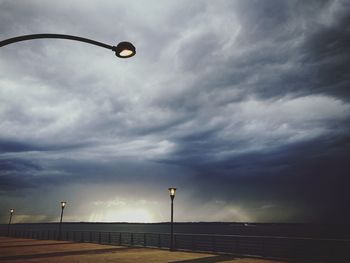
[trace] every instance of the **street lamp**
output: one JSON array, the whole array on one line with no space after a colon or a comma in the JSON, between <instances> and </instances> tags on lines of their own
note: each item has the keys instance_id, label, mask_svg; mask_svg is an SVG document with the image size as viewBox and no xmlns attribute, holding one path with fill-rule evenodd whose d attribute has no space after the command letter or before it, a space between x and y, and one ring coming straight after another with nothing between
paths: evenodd
<instances>
[{"instance_id":1,"label":"street lamp","mask_svg":"<svg viewBox=\"0 0 350 263\"><path fill-rule=\"evenodd\" d=\"M117 46L112 46L104 43L89 39L76 36L61 34L33 34L29 35L25 35L12 38L1 41L0 42L0 47L1 47L14 43L22 41L30 40L35 39L52 38L59 39L65 39L83 42L94 45L109 49L115 52L115 55L120 58L129 58L135 55L136 53L136 49L134 45L132 43L124 41L119 43Z\"/></svg>"},{"instance_id":2,"label":"street lamp","mask_svg":"<svg viewBox=\"0 0 350 263\"><path fill-rule=\"evenodd\" d=\"M131 43L126 41L121 42L116 46L112 46L104 43L89 39L76 36L61 34L33 34L29 35L25 35L7 39L0 41L0 47L1 47L18 42L29 40L38 39L44 39L48 38L59 39L65 39L83 42L105 48L109 49L115 52L115 55L120 58L130 58L136 54L136 50L135 46ZM63 216L63 212L66 205L66 201L61 201L61 214L59 226L59 232L58 239L61 239L62 222ZM10 218L8 228L8 233L9 233L12 216L14 209L10 209Z\"/></svg>"},{"instance_id":3,"label":"street lamp","mask_svg":"<svg viewBox=\"0 0 350 263\"><path fill-rule=\"evenodd\" d=\"M10 209L10 214L8 226L8 230L7 233L8 231L7 236L11 235L10 234L10 227L12 219L13 213L14 213L14 209Z\"/></svg>"},{"instance_id":4,"label":"street lamp","mask_svg":"<svg viewBox=\"0 0 350 263\"><path fill-rule=\"evenodd\" d=\"M174 243L173 226L173 201L175 196L176 188L168 188L171 200L171 228L170 245L170 250L173 251L174 249Z\"/></svg>"},{"instance_id":5,"label":"street lamp","mask_svg":"<svg viewBox=\"0 0 350 263\"><path fill-rule=\"evenodd\" d=\"M62 239L61 238L62 222L64 209L66 205L67 202L63 201L61 203L61 214L60 218L59 229L58 240Z\"/></svg>"}]
</instances>

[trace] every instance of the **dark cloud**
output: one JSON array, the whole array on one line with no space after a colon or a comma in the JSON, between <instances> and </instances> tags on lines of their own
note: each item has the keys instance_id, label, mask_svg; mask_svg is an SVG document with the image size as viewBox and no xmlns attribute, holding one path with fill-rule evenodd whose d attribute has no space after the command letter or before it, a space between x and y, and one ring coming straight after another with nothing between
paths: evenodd
<instances>
[{"instance_id":1,"label":"dark cloud","mask_svg":"<svg viewBox=\"0 0 350 263\"><path fill-rule=\"evenodd\" d=\"M6 154L4 153L26 152L35 152L37 151L42 152L70 150L82 148L89 146L85 143L71 144L67 145L61 144L41 145L37 145L33 143L28 143L19 141L7 140L0 140L0 153Z\"/></svg>"},{"instance_id":2,"label":"dark cloud","mask_svg":"<svg viewBox=\"0 0 350 263\"><path fill-rule=\"evenodd\" d=\"M347 87L349 86L349 80L347 76L350 69L347 62L349 59L350 34L349 29L350 17L349 13L340 16L338 20L334 24L321 26L319 30L312 33L305 45L305 63L310 69L309 74L310 90L340 97L349 101L349 91Z\"/></svg>"},{"instance_id":3,"label":"dark cloud","mask_svg":"<svg viewBox=\"0 0 350 263\"><path fill-rule=\"evenodd\" d=\"M312 141L284 147L272 152L248 154L223 162L204 164L196 168L197 172L198 192L196 193L198 200L204 200L214 198L222 200L232 200L237 203L246 203L251 202L248 207L258 203L284 204L276 209L281 211L297 204L305 210L302 215L291 217L290 220L300 222L305 215L310 221L335 222L345 222L350 215L346 211L348 196L348 186L350 182L348 177L349 169L349 160L350 142L349 137L342 138L325 137ZM207 195L210 191L211 196Z\"/></svg>"},{"instance_id":4,"label":"dark cloud","mask_svg":"<svg viewBox=\"0 0 350 263\"><path fill-rule=\"evenodd\" d=\"M36 185L32 183L31 179L36 172L43 170L37 163L30 161L22 160L18 158L13 159L0 159L0 196L2 191L4 192L19 191L17 190L33 187Z\"/></svg>"}]
</instances>

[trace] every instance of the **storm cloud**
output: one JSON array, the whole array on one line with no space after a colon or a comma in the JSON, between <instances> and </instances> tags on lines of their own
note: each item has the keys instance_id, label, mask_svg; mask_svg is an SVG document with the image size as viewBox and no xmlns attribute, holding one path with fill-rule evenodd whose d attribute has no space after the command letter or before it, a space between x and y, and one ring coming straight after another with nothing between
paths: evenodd
<instances>
[{"instance_id":1,"label":"storm cloud","mask_svg":"<svg viewBox=\"0 0 350 263\"><path fill-rule=\"evenodd\" d=\"M56 33L82 36L113 45L125 39L135 44L137 51L136 57L125 60L117 59L112 52L74 41L51 39L27 41L0 47L0 220L6 221L8 209L15 207L19 221L52 221L57 219L58 201L65 199L76 208L68 216L71 221L167 221L167 186L178 186L178 221L330 222L349 221L350 213L345 213L350 167L350 96L349 89L350 5L345 1L131 1L64 1L54 2L1 0L0 5L0 40L25 34ZM140 219L124 217L128 205L134 210L140 205ZM109 207L121 208L115 215L102 210Z\"/></svg>"}]
</instances>

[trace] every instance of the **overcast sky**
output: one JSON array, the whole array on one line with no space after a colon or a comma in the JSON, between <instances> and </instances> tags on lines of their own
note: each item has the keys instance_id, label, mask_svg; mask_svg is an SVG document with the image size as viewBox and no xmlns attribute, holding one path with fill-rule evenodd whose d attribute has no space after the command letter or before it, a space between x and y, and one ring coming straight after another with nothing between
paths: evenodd
<instances>
[{"instance_id":1,"label":"overcast sky","mask_svg":"<svg viewBox=\"0 0 350 263\"><path fill-rule=\"evenodd\" d=\"M137 48L137 55L129 59L118 59L112 51L76 41L51 39L31 40L0 47L0 222L7 223L10 207L15 209L14 222L49 222L58 220L61 199L68 202L65 214L66 221L115 221L150 222L169 221L169 199L167 188L173 186L178 188L175 200L175 221L294 222L349 222L350 150L350 2L345 0L319 1L222 1L152 1L80 0L70 1L0 0L0 40L27 34L52 33L75 35L114 45L123 40L131 41Z\"/></svg>"}]
</instances>

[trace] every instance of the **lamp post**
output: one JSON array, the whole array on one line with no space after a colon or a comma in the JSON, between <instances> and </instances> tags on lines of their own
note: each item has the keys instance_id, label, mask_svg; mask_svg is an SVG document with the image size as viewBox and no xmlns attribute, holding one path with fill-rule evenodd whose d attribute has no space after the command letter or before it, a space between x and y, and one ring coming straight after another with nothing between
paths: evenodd
<instances>
[{"instance_id":1,"label":"lamp post","mask_svg":"<svg viewBox=\"0 0 350 263\"><path fill-rule=\"evenodd\" d=\"M61 240L61 236L62 224L63 215L64 209L66 205L67 202L63 201L61 203L61 214L60 218L59 229L58 240Z\"/></svg>"},{"instance_id":2,"label":"lamp post","mask_svg":"<svg viewBox=\"0 0 350 263\"><path fill-rule=\"evenodd\" d=\"M10 209L10 214L8 226L8 230L7 233L8 231L7 236L11 235L10 234L10 229L12 218L14 211L14 209Z\"/></svg>"},{"instance_id":3,"label":"lamp post","mask_svg":"<svg viewBox=\"0 0 350 263\"><path fill-rule=\"evenodd\" d=\"M115 52L115 55L120 58L128 58L133 56L136 54L136 50L134 45L129 42L124 41L119 43L117 46L112 46L104 43L89 39L76 36L61 34L32 34L30 35L25 35L12 38L1 41L0 42L0 47L1 47L14 43L22 41L37 39L49 38L60 39L65 39L83 42L101 47L109 49Z\"/></svg>"},{"instance_id":4,"label":"lamp post","mask_svg":"<svg viewBox=\"0 0 350 263\"><path fill-rule=\"evenodd\" d=\"M170 250L173 251L174 249L174 243L173 226L173 201L175 196L176 188L168 188L171 200L171 228L170 245Z\"/></svg>"}]
</instances>

